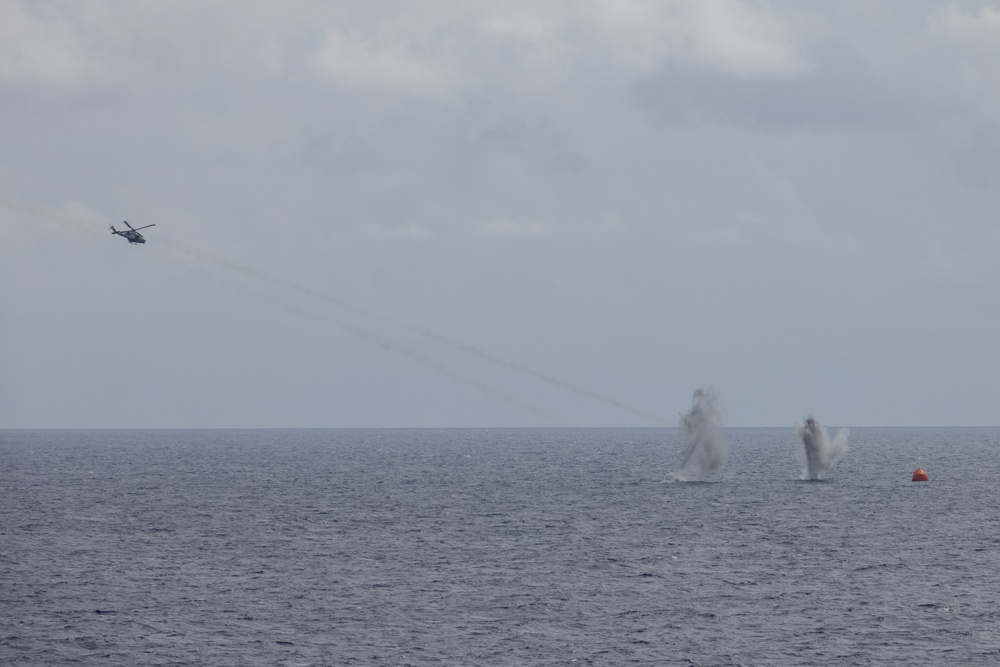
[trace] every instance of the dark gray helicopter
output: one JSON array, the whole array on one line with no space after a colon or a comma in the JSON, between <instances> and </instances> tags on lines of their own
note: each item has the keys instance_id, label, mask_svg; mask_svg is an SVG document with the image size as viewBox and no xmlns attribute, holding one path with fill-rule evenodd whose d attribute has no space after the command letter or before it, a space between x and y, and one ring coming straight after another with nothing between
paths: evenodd
<instances>
[{"instance_id":1,"label":"dark gray helicopter","mask_svg":"<svg viewBox=\"0 0 1000 667\"><path fill-rule=\"evenodd\" d=\"M144 244L145 240L142 234L139 233L138 229L145 229L149 227L155 226L155 223L137 229L132 227L127 221L123 221L125 225L129 227L129 231L120 231L115 229L113 225L109 225L113 234L119 235L127 239L132 244Z\"/></svg>"}]
</instances>

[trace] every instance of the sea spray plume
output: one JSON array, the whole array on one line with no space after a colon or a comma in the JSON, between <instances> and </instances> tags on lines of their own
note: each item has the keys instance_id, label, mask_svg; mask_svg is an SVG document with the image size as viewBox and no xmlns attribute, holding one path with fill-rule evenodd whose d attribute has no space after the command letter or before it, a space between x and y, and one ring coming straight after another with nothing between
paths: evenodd
<instances>
[{"instance_id":1,"label":"sea spray plume","mask_svg":"<svg viewBox=\"0 0 1000 667\"><path fill-rule=\"evenodd\" d=\"M682 460L675 473L675 480L703 480L721 467L725 457L725 445L719 430L721 416L716 395L712 390L697 389L693 396L693 404L687 413L681 416L681 425L684 430L685 448Z\"/></svg>"},{"instance_id":2,"label":"sea spray plume","mask_svg":"<svg viewBox=\"0 0 1000 667\"><path fill-rule=\"evenodd\" d=\"M839 430L836 436L831 440L825 427L810 415L803 426L797 428L798 434L803 445L805 456L805 468L803 472L803 479L817 480L822 472L831 468L847 451L848 430L844 429Z\"/></svg>"}]
</instances>

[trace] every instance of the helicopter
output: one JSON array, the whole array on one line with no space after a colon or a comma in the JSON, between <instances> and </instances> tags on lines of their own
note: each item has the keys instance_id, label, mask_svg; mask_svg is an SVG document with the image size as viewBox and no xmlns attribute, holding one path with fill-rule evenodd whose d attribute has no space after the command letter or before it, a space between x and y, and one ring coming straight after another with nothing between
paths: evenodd
<instances>
[{"instance_id":1,"label":"helicopter","mask_svg":"<svg viewBox=\"0 0 1000 667\"><path fill-rule=\"evenodd\" d=\"M155 226L155 223L137 229L132 227L127 221L123 221L124 223L130 229L127 231L120 231L115 229L113 225L109 225L113 234L119 235L127 239L130 244L144 244L145 240L142 234L139 233L138 229L145 229L149 227Z\"/></svg>"}]
</instances>

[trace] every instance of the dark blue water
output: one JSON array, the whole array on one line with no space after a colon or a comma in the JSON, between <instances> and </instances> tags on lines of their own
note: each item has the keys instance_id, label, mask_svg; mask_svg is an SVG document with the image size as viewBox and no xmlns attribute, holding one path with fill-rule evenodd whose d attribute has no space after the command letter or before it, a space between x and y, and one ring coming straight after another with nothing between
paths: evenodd
<instances>
[{"instance_id":1,"label":"dark blue water","mask_svg":"<svg viewBox=\"0 0 1000 667\"><path fill-rule=\"evenodd\" d=\"M1000 664L1000 502L1000 429L855 429L847 456L819 482L802 482L794 429L728 429L730 455L721 475L707 483L665 483L682 451L681 434L676 429L543 430L0 431L0 663L20 665L611 665ZM929 484L908 481L917 464L930 473Z\"/></svg>"}]
</instances>

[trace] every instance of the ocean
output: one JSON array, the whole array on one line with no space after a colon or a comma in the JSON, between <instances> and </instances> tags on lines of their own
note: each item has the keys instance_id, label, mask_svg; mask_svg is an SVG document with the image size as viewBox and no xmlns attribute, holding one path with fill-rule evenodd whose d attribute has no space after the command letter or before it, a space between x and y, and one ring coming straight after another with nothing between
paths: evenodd
<instances>
[{"instance_id":1,"label":"ocean","mask_svg":"<svg viewBox=\"0 0 1000 667\"><path fill-rule=\"evenodd\" d=\"M729 451L724 466L706 482L671 481L685 444L680 429L163 430L0 431L0 663L7 665L942 665L1000 665L1000 428L851 428L848 453L817 481L803 481L802 446L792 426L723 430ZM909 481L917 465L929 472L926 484Z\"/></svg>"}]
</instances>

